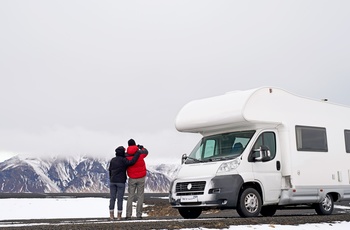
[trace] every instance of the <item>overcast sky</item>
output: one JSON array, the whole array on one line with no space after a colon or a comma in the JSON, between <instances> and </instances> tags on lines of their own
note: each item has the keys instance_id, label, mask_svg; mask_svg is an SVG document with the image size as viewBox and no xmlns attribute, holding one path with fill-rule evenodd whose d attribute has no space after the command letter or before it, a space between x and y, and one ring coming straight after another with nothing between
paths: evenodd
<instances>
[{"instance_id":1,"label":"overcast sky","mask_svg":"<svg viewBox=\"0 0 350 230\"><path fill-rule=\"evenodd\" d=\"M178 164L182 154L190 152L199 139L200 135L180 133L175 130L174 120L181 107L191 100L223 94L229 91L250 89L262 86L275 86L300 95L316 99L325 98L337 103L350 105L350 1L205 1L103 1L71 0L67 1L11 0L0 0L0 161L17 154L44 155L72 155L87 154L95 156L113 156L115 148L120 145L126 146L128 138L132 138L149 149L148 162L172 158Z\"/></svg>"}]
</instances>

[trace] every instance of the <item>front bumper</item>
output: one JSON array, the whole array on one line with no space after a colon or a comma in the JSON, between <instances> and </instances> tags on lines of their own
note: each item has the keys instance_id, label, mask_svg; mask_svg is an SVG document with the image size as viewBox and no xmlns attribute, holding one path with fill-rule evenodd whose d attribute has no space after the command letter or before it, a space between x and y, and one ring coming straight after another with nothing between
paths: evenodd
<instances>
[{"instance_id":1,"label":"front bumper","mask_svg":"<svg viewBox=\"0 0 350 230\"><path fill-rule=\"evenodd\" d=\"M225 175L221 176L216 176L211 178L189 179L175 179L172 183L169 194L169 201L173 208L189 207L198 207L219 208L223 209L228 208L235 208L237 204L237 201L240 189L243 183L243 178L239 175Z\"/></svg>"}]
</instances>

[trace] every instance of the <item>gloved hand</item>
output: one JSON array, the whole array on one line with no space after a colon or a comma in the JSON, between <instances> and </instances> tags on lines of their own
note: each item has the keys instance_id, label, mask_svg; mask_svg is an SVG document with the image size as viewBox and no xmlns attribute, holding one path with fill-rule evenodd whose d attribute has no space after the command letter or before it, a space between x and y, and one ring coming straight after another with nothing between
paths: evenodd
<instances>
[{"instance_id":1,"label":"gloved hand","mask_svg":"<svg viewBox=\"0 0 350 230\"><path fill-rule=\"evenodd\" d=\"M139 149L143 149L144 148L143 145L137 145L137 146Z\"/></svg>"}]
</instances>

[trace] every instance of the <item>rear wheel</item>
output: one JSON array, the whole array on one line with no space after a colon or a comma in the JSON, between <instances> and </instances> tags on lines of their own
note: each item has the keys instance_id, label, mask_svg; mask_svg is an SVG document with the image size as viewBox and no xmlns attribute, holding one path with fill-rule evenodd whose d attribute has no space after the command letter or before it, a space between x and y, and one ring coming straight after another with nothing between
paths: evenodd
<instances>
[{"instance_id":1,"label":"rear wheel","mask_svg":"<svg viewBox=\"0 0 350 230\"><path fill-rule=\"evenodd\" d=\"M262 202L260 194L253 188L245 188L241 193L238 202L237 206L237 210L238 214L242 217L254 217L258 216L261 210L262 204Z\"/></svg>"},{"instance_id":2,"label":"rear wheel","mask_svg":"<svg viewBox=\"0 0 350 230\"><path fill-rule=\"evenodd\" d=\"M200 216L202 212L202 209L200 208L179 208L178 210L181 216L185 219L194 219Z\"/></svg>"},{"instance_id":3,"label":"rear wheel","mask_svg":"<svg viewBox=\"0 0 350 230\"><path fill-rule=\"evenodd\" d=\"M316 213L319 215L328 215L332 214L334 207L334 203L333 199L331 195L327 194L325 198L323 199L321 203L314 204Z\"/></svg>"}]
</instances>

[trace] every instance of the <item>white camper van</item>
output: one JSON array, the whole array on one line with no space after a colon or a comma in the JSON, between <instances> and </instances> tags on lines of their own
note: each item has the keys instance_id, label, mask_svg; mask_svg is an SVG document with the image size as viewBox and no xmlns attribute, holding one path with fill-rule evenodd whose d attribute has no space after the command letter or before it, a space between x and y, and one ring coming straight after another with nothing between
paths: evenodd
<instances>
[{"instance_id":1,"label":"white camper van","mask_svg":"<svg viewBox=\"0 0 350 230\"><path fill-rule=\"evenodd\" d=\"M177 176L171 184L169 194L169 201L173 208L177 208L183 218L197 218L204 209L216 208L221 209L236 209L240 217L269 216L274 215L277 209L301 206L314 208L319 215L328 215L332 213L335 201L350 200L350 108L330 103L325 100L314 100L297 96L277 88L265 87L251 90L230 92L224 95L193 101L185 105L180 111L176 119L176 127L178 131L185 132L200 133L203 137L188 156L184 154L181 168Z\"/></svg>"}]
</instances>

